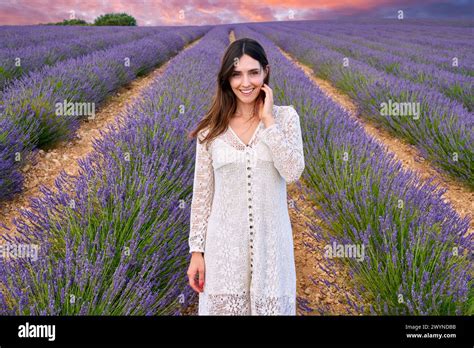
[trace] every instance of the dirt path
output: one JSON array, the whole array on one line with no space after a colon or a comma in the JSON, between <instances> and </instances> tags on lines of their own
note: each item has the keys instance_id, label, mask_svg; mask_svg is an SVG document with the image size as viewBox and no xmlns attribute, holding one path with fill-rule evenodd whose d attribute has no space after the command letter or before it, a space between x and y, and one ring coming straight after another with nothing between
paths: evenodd
<instances>
[{"instance_id":1,"label":"dirt path","mask_svg":"<svg viewBox=\"0 0 474 348\"><path fill-rule=\"evenodd\" d=\"M393 136L384 129L374 125L359 114L357 106L349 97L338 90L329 82L319 78L314 75L314 71L309 67L299 62L290 54L279 48L280 52L288 59L305 72L305 73L324 93L348 111L364 128L367 133L378 141L381 145L385 147L386 151L394 153L396 159L400 160L404 168L409 169L419 174L423 181L434 177L435 183L439 184L439 188L446 188L447 190L443 197L445 202L450 202L454 208L459 214L463 218L468 215L472 217L470 226L468 233L474 232L474 193L453 179L436 171L428 162L424 160L416 148Z\"/></svg>"},{"instance_id":2,"label":"dirt path","mask_svg":"<svg viewBox=\"0 0 474 348\"><path fill-rule=\"evenodd\" d=\"M233 30L232 30L229 35L229 38L231 43L236 40L235 34Z\"/></svg>"},{"instance_id":3,"label":"dirt path","mask_svg":"<svg viewBox=\"0 0 474 348\"><path fill-rule=\"evenodd\" d=\"M95 119L82 122L74 140L60 143L52 149L46 152L42 150L39 151L37 160L26 165L22 170L25 177L25 190L11 200L0 203L0 234L7 233L12 236L18 233L13 222L15 218L19 218L21 214L21 209L27 209L30 205L30 198L40 196L40 186L45 185L56 192L54 182L63 168L68 175L77 175L79 167L78 160L87 156L93 149L93 140L100 137L100 132L107 133L106 126L117 122L126 108L134 103L143 91L147 89L153 81L159 78L173 60L172 58L146 75L139 77L128 84L120 88L112 96L108 97L96 114ZM181 52L195 45L201 39L197 39L184 47ZM2 224L8 229L4 231Z\"/></svg>"},{"instance_id":4,"label":"dirt path","mask_svg":"<svg viewBox=\"0 0 474 348\"><path fill-rule=\"evenodd\" d=\"M314 237L314 233L309 226L320 226L321 222L316 213L317 208L304 191L302 185L309 187L302 177L297 183L292 183L287 186L289 201L289 212L292 225L294 240L294 249L297 279L297 297L299 305L297 309L297 315L348 315L346 295L355 303L361 303L356 297L351 287L352 281L347 268L340 262L331 267L322 252L327 243ZM329 273L325 272L323 268L333 270ZM306 305L313 310L305 309ZM333 284L329 287L325 282Z\"/></svg>"}]
</instances>

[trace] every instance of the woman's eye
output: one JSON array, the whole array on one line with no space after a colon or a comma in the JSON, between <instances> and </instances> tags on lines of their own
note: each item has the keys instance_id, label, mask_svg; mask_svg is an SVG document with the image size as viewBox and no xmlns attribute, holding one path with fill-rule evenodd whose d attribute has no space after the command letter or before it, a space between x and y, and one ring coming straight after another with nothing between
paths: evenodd
<instances>
[{"instance_id":1,"label":"woman's eye","mask_svg":"<svg viewBox=\"0 0 474 348\"><path fill-rule=\"evenodd\" d=\"M259 73L255 71L251 73L254 75L257 75Z\"/></svg>"}]
</instances>

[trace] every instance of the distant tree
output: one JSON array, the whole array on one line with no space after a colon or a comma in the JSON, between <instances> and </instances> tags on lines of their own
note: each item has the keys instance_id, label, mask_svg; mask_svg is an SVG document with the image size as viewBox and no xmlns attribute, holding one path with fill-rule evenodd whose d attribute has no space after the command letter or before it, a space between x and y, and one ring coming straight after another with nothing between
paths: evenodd
<instances>
[{"instance_id":1,"label":"distant tree","mask_svg":"<svg viewBox=\"0 0 474 348\"><path fill-rule=\"evenodd\" d=\"M91 25L85 21L86 20L78 19L72 19L66 20L66 19L62 21L64 22L59 22L54 24L57 25Z\"/></svg>"},{"instance_id":2,"label":"distant tree","mask_svg":"<svg viewBox=\"0 0 474 348\"><path fill-rule=\"evenodd\" d=\"M94 25L99 26L136 26L136 22L135 18L125 13L111 13L103 15L102 15L95 19L94 24Z\"/></svg>"},{"instance_id":3,"label":"distant tree","mask_svg":"<svg viewBox=\"0 0 474 348\"><path fill-rule=\"evenodd\" d=\"M41 25L82 25L87 26L92 25L84 20L80 19L71 19L67 20L65 19L61 22L57 22L43 23L38 24Z\"/></svg>"}]
</instances>

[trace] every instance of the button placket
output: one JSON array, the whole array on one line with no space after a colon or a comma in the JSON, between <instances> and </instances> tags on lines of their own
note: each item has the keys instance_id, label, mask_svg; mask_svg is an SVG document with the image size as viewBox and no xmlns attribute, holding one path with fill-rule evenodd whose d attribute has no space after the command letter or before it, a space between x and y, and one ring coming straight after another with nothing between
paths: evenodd
<instances>
[{"instance_id":1,"label":"button placket","mask_svg":"<svg viewBox=\"0 0 474 348\"><path fill-rule=\"evenodd\" d=\"M252 160L252 153L251 149L248 144L246 147L246 161L245 163L246 167L247 183L248 215L248 225L250 237L249 239L250 243L249 242L250 252L250 266L251 268L250 273L253 274L253 266L254 258L253 260L254 253L253 251L254 247L253 243L254 239L254 211L252 203L252 176L253 172L254 164Z\"/></svg>"}]
</instances>

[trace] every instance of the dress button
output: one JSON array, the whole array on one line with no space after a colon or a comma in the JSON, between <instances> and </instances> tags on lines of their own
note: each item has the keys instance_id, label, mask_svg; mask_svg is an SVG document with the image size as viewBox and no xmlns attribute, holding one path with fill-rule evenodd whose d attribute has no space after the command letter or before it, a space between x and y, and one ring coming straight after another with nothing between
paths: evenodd
<instances>
[{"instance_id":1,"label":"dress button","mask_svg":"<svg viewBox=\"0 0 474 348\"><path fill-rule=\"evenodd\" d=\"M251 190L248 190L248 193L251 193Z\"/></svg>"},{"instance_id":2,"label":"dress button","mask_svg":"<svg viewBox=\"0 0 474 348\"><path fill-rule=\"evenodd\" d=\"M250 184L252 183L248 183L248 186L252 185Z\"/></svg>"},{"instance_id":3,"label":"dress button","mask_svg":"<svg viewBox=\"0 0 474 348\"><path fill-rule=\"evenodd\" d=\"M251 201L251 198L248 198L249 201Z\"/></svg>"},{"instance_id":4,"label":"dress button","mask_svg":"<svg viewBox=\"0 0 474 348\"><path fill-rule=\"evenodd\" d=\"M247 170L250 170L251 168L252 167L247 167Z\"/></svg>"},{"instance_id":5,"label":"dress button","mask_svg":"<svg viewBox=\"0 0 474 348\"><path fill-rule=\"evenodd\" d=\"M251 228L253 228L252 224L250 227Z\"/></svg>"},{"instance_id":6,"label":"dress button","mask_svg":"<svg viewBox=\"0 0 474 348\"><path fill-rule=\"evenodd\" d=\"M249 208L252 208L251 204L250 206L249 204Z\"/></svg>"},{"instance_id":7,"label":"dress button","mask_svg":"<svg viewBox=\"0 0 474 348\"><path fill-rule=\"evenodd\" d=\"M250 176L252 175L248 175L248 178L252 177Z\"/></svg>"}]
</instances>

